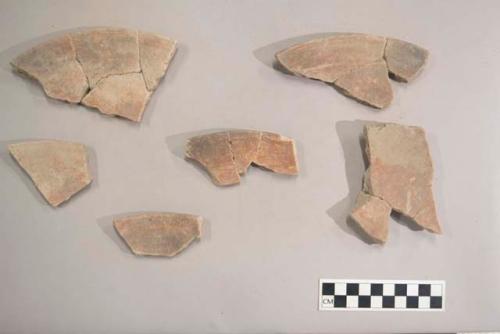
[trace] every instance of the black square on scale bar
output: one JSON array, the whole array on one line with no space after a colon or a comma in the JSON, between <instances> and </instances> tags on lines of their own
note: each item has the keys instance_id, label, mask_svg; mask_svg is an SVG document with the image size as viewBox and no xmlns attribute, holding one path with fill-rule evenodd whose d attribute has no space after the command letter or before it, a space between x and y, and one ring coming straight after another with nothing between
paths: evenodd
<instances>
[{"instance_id":1,"label":"black square on scale bar","mask_svg":"<svg viewBox=\"0 0 500 334\"><path fill-rule=\"evenodd\" d=\"M371 284L371 295L374 296L382 296L383 294L383 284L375 283L373 284Z\"/></svg>"},{"instance_id":2,"label":"black square on scale bar","mask_svg":"<svg viewBox=\"0 0 500 334\"><path fill-rule=\"evenodd\" d=\"M335 285L334 283L323 283L322 286L322 295L334 295Z\"/></svg>"},{"instance_id":3,"label":"black square on scale bar","mask_svg":"<svg viewBox=\"0 0 500 334\"><path fill-rule=\"evenodd\" d=\"M334 299L334 307L337 308L345 308L347 305L347 297L342 295L338 296L335 296Z\"/></svg>"},{"instance_id":4,"label":"black square on scale bar","mask_svg":"<svg viewBox=\"0 0 500 334\"><path fill-rule=\"evenodd\" d=\"M361 308L370 308L371 306L371 296L359 296L358 299L358 307Z\"/></svg>"},{"instance_id":5,"label":"black square on scale bar","mask_svg":"<svg viewBox=\"0 0 500 334\"><path fill-rule=\"evenodd\" d=\"M408 296L406 302L407 302L406 305L407 308L418 308L419 303L418 298L417 296Z\"/></svg>"},{"instance_id":6,"label":"black square on scale bar","mask_svg":"<svg viewBox=\"0 0 500 334\"><path fill-rule=\"evenodd\" d=\"M421 296L430 296L431 294L431 285L429 284L419 284L419 290L418 295Z\"/></svg>"},{"instance_id":7,"label":"black square on scale bar","mask_svg":"<svg viewBox=\"0 0 500 334\"><path fill-rule=\"evenodd\" d=\"M442 297L430 297L430 308L433 309L437 309L442 308Z\"/></svg>"},{"instance_id":8,"label":"black square on scale bar","mask_svg":"<svg viewBox=\"0 0 500 334\"><path fill-rule=\"evenodd\" d=\"M347 289L346 287L347 295L358 295L359 293L359 284L357 283L347 283Z\"/></svg>"},{"instance_id":9,"label":"black square on scale bar","mask_svg":"<svg viewBox=\"0 0 500 334\"><path fill-rule=\"evenodd\" d=\"M394 308L395 306L395 297L393 296L383 296L382 305L383 308Z\"/></svg>"},{"instance_id":10,"label":"black square on scale bar","mask_svg":"<svg viewBox=\"0 0 500 334\"><path fill-rule=\"evenodd\" d=\"M406 296L407 294L407 284L395 284L395 295L398 296Z\"/></svg>"}]
</instances>

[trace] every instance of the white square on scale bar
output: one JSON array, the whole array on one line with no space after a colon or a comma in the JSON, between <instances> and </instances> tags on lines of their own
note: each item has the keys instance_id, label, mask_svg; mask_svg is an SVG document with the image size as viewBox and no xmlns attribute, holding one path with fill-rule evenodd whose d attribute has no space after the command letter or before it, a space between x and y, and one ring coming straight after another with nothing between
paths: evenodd
<instances>
[{"instance_id":1,"label":"white square on scale bar","mask_svg":"<svg viewBox=\"0 0 500 334\"><path fill-rule=\"evenodd\" d=\"M383 304L383 297L381 296L371 296L371 307L374 308L382 308Z\"/></svg>"},{"instance_id":2,"label":"white square on scale bar","mask_svg":"<svg viewBox=\"0 0 500 334\"><path fill-rule=\"evenodd\" d=\"M407 287L407 296L418 296L419 294L419 289L418 284L408 284Z\"/></svg>"},{"instance_id":3,"label":"white square on scale bar","mask_svg":"<svg viewBox=\"0 0 500 334\"><path fill-rule=\"evenodd\" d=\"M426 309L430 308L430 297L428 296L420 296L418 302L418 307L421 309Z\"/></svg>"},{"instance_id":4,"label":"white square on scale bar","mask_svg":"<svg viewBox=\"0 0 500 334\"><path fill-rule=\"evenodd\" d=\"M383 295L386 296L394 296L395 294L395 284L391 283L384 283L383 286Z\"/></svg>"},{"instance_id":5,"label":"white square on scale bar","mask_svg":"<svg viewBox=\"0 0 500 334\"><path fill-rule=\"evenodd\" d=\"M367 296L371 295L371 284L367 283L362 283L360 284L359 285L359 295Z\"/></svg>"},{"instance_id":6,"label":"white square on scale bar","mask_svg":"<svg viewBox=\"0 0 500 334\"><path fill-rule=\"evenodd\" d=\"M406 308L406 297L404 296L396 296L395 299L395 308Z\"/></svg>"},{"instance_id":7,"label":"white square on scale bar","mask_svg":"<svg viewBox=\"0 0 500 334\"><path fill-rule=\"evenodd\" d=\"M347 296L346 303L347 304L347 308L358 308L358 296Z\"/></svg>"},{"instance_id":8,"label":"white square on scale bar","mask_svg":"<svg viewBox=\"0 0 500 334\"><path fill-rule=\"evenodd\" d=\"M335 283L334 290L335 288L335 295L346 295L346 283Z\"/></svg>"},{"instance_id":9,"label":"white square on scale bar","mask_svg":"<svg viewBox=\"0 0 500 334\"><path fill-rule=\"evenodd\" d=\"M441 284L432 284L431 287L431 296L442 296L442 288Z\"/></svg>"}]
</instances>

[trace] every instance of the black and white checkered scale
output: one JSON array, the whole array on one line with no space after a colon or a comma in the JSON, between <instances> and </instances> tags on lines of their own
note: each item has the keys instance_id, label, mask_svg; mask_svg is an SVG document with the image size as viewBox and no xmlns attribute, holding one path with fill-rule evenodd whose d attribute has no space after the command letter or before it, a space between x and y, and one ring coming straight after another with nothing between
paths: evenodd
<instances>
[{"instance_id":1,"label":"black and white checkered scale","mask_svg":"<svg viewBox=\"0 0 500 334\"><path fill-rule=\"evenodd\" d=\"M375 281L321 280L320 303L320 309L325 310L331 309L360 310L364 309L395 310L442 310L444 307L444 282L438 281L413 281L409 282L401 281Z\"/></svg>"}]
</instances>

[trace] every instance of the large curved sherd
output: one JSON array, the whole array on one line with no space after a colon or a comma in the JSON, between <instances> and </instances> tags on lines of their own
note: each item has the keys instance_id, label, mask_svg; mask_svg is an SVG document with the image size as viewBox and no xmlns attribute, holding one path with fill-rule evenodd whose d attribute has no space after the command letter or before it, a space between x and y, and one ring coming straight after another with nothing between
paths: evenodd
<instances>
[{"instance_id":1,"label":"large curved sherd","mask_svg":"<svg viewBox=\"0 0 500 334\"><path fill-rule=\"evenodd\" d=\"M165 74L176 49L176 42L155 34L119 28L98 28L67 34L38 45L15 58L11 63L16 70L38 80L49 97L73 103L80 103L99 110L105 114L123 117L136 122L141 121L145 107L151 95Z\"/></svg>"},{"instance_id":2,"label":"large curved sherd","mask_svg":"<svg viewBox=\"0 0 500 334\"><path fill-rule=\"evenodd\" d=\"M186 158L196 161L207 170L215 184L222 186L234 185L240 183L240 175L245 174L250 165L254 164L279 174L292 175L297 175L299 170L294 141L278 134L266 132L247 130L231 130L193 137L188 140L186 147Z\"/></svg>"},{"instance_id":3,"label":"large curved sherd","mask_svg":"<svg viewBox=\"0 0 500 334\"><path fill-rule=\"evenodd\" d=\"M86 75L76 57L75 49L70 37L66 35L40 44L20 55L12 61L12 66L19 72L26 75L38 81L42 86L46 94L52 98L65 101L72 103L79 103L89 88Z\"/></svg>"},{"instance_id":4,"label":"large curved sherd","mask_svg":"<svg viewBox=\"0 0 500 334\"><path fill-rule=\"evenodd\" d=\"M402 125L391 123L377 123L365 126L366 150L369 166L365 173L363 191L361 196L370 196L372 203L374 198L384 202L393 210L409 218L422 228L434 233L442 233L438 220L432 189L433 169L432 161L424 130L419 127ZM364 230L380 243L386 240L380 237L377 230L383 230L386 223L381 217L387 216L387 210L382 204L377 208L372 206L370 217L357 215L360 207L367 207L366 202L357 205L353 212L352 216ZM376 224L379 228L371 228L368 224L364 224L367 220L371 220L370 225Z\"/></svg>"},{"instance_id":5,"label":"large curved sherd","mask_svg":"<svg viewBox=\"0 0 500 334\"><path fill-rule=\"evenodd\" d=\"M178 254L191 244L194 240L199 239L201 234L202 217L188 214L172 213L144 213L115 219L113 223L115 228L118 233L125 241L133 253L137 255L160 256L172 257Z\"/></svg>"},{"instance_id":6,"label":"large curved sherd","mask_svg":"<svg viewBox=\"0 0 500 334\"><path fill-rule=\"evenodd\" d=\"M91 183L92 177L89 170L87 156L87 150L85 146L81 144L55 140L43 140L39 141L30 141L11 144L8 148L10 153L18 163L31 178L35 185L43 196L54 208L64 202Z\"/></svg>"},{"instance_id":7,"label":"large curved sherd","mask_svg":"<svg viewBox=\"0 0 500 334\"><path fill-rule=\"evenodd\" d=\"M382 109L390 105L393 97L392 91L389 81L389 74L398 81L409 82L418 74L423 67L428 57L428 52L419 46L399 40L366 34L348 33L339 33L292 46L275 54L277 61L288 71L295 75L323 81L333 85L346 95L360 102L376 108Z\"/></svg>"}]
</instances>

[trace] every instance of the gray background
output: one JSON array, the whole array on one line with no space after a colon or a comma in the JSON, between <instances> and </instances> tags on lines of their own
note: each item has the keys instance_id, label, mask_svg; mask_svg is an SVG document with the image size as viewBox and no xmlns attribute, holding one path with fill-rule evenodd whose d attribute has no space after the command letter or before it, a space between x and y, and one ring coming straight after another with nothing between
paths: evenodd
<instances>
[{"instance_id":1,"label":"gray background","mask_svg":"<svg viewBox=\"0 0 500 334\"><path fill-rule=\"evenodd\" d=\"M472 1L344 1L258 1L162 2L144 1L0 1L0 155L0 332L26 333L293 332L390 332L500 330L499 198L500 42L500 2ZM8 63L17 53L58 34L87 26L122 26L160 33L179 40L179 50L163 82L148 105L144 121L140 125L46 98L39 86L12 73ZM358 139L363 120L392 121L423 126L427 131L436 171L434 192L444 235L438 236L410 230L405 224L391 222L389 242L383 247L364 244L344 222L359 188L364 168ZM364 32L405 39L430 49L430 62L419 78L409 85L392 82L396 98L387 110L377 111L346 98L324 83L284 75L271 67L273 52L307 35L333 31ZM296 139L301 168L300 177L283 177L253 167L238 187L217 188L200 169L182 159L183 141L194 133L219 128L253 128L277 132ZM448 281L446 313L318 312L318 278L441 279ZM58 138L86 143L92 150L92 165L96 178L93 185L56 210L50 207L5 151L7 142L38 138ZM150 210L198 213L207 219L203 238L174 259L134 257L112 230L113 216Z\"/></svg>"}]
</instances>

